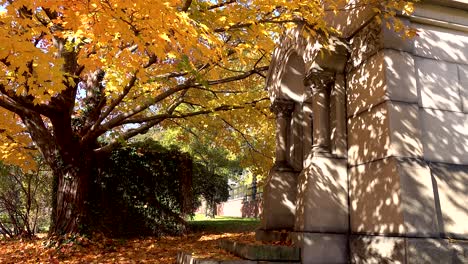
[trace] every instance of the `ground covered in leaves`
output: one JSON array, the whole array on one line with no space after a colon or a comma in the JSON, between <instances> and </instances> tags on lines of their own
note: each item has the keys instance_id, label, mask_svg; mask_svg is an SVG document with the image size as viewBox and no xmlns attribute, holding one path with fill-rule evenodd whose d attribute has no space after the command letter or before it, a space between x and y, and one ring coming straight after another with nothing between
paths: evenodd
<instances>
[{"instance_id":1,"label":"ground covered in leaves","mask_svg":"<svg viewBox=\"0 0 468 264\"><path fill-rule=\"evenodd\" d=\"M178 251L192 252L196 257L203 258L230 259L237 259L236 257L217 247L219 239L227 238L241 241L254 242L254 229L259 222L232 219L222 220L216 219L213 224L201 222L196 223L204 230L199 229L190 234L182 236L168 236L156 238L116 239L111 239L101 235L97 235L92 238L80 237L73 237L67 238L59 244L46 238L0 240L0 263L126 263L175 263L176 256ZM244 225L237 223L241 221Z\"/></svg>"}]
</instances>

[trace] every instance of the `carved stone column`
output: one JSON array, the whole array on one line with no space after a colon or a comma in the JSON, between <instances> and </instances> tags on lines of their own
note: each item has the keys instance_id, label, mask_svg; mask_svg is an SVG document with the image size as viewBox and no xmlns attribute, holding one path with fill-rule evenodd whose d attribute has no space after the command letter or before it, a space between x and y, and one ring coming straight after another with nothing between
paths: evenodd
<instances>
[{"instance_id":1,"label":"carved stone column","mask_svg":"<svg viewBox=\"0 0 468 264\"><path fill-rule=\"evenodd\" d=\"M291 122L292 113L294 109L294 102L282 99L276 99L273 103L270 108L272 112L276 115L276 159L275 164L273 168L279 171L285 171L292 170L292 166L288 163L289 135L289 130Z\"/></svg>"},{"instance_id":2,"label":"carved stone column","mask_svg":"<svg viewBox=\"0 0 468 264\"><path fill-rule=\"evenodd\" d=\"M315 157L317 155L326 156L331 155L330 146L330 90L334 80L334 74L326 72L313 72L309 74L305 80L305 85L312 90L314 119L313 117L313 140L312 153Z\"/></svg>"}]
</instances>

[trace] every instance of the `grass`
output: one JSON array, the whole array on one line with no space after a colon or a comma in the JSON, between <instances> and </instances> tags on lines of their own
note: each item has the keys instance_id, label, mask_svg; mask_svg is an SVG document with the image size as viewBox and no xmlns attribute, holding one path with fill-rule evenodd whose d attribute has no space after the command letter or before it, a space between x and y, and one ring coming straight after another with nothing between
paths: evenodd
<instances>
[{"instance_id":1,"label":"grass","mask_svg":"<svg viewBox=\"0 0 468 264\"><path fill-rule=\"evenodd\" d=\"M259 219L253 218L228 217L222 216L217 216L213 219L211 218L207 218L201 214L197 214L193 219L189 221L189 225L193 233L194 232L219 233L231 233L248 232L252 232L259 227L260 221Z\"/></svg>"}]
</instances>

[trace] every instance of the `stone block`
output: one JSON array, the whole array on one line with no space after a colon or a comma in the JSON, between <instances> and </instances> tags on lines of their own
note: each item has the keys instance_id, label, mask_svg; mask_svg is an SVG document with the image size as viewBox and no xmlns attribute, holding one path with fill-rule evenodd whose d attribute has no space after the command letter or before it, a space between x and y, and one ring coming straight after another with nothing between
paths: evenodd
<instances>
[{"instance_id":1,"label":"stone block","mask_svg":"<svg viewBox=\"0 0 468 264\"><path fill-rule=\"evenodd\" d=\"M221 260L220 259L219 264L255 264L259 263L257 261L245 260Z\"/></svg>"},{"instance_id":2,"label":"stone block","mask_svg":"<svg viewBox=\"0 0 468 264\"><path fill-rule=\"evenodd\" d=\"M442 110L458 111L462 111L462 107L460 93L461 88L458 79L458 70L456 64L448 63L446 62L420 58L416 60L416 64L418 80L418 85L420 92L420 107Z\"/></svg>"},{"instance_id":3,"label":"stone block","mask_svg":"<svg viewBox=\"0 0 468 264\"><path fill-rule=\"evenodd\" d=\"M468 66L463 65L459 65L458 68L458 75L460 79L460 93L462 105L462 108L464 113L468 113Z\"/></svg>"},{"instance_id":4,"label":"stone block","mask_svg":"<svg viewBox=\"0 0 468 264\"><path fill-rule=\"evenodd\" d=\"M437 221L434 194L430 168L427 163L421 160L409 159L397 159L397 168L400 182L401 190L400 189L401 210L404 222L405 236L418 237L437 237L439 233L437 225Z\"/></svg>"},{"instance_id":5,"label":"stone block","mask_svg":"<svg viewBox=\"0 0 468 264\"><path fill-rule=\"evenodd\" d=\"M310 264L319 263L321 264L326 263L348 263L348 239L347 235L341 234L313 233L307 233L295 232L291 234L294 244L300 246L301 250L301 262Z\"/></svg>"},{"instance_id":6,"label":"stone block","mask_svg":"<svg viewBox=\"0 0 468 264\"><path fill-rule=\"evenodd\" d=\"M279 171L272 169L269 174L266 185L264 189L263 200L263 213L260 228L264 230L282 230L280 229L292 230L294 226L295 204L297 192L297 172Z\"/></svg>"},{"instance_id":7,"label":"stone block","mask_svg":"<svg viewBox=\"0 0 468 264\"><path fill-rule=\"evenodd\" d=\"M304 98L305 89L303 80L305 76L305 67L303 58L299 56L296 52L290 53L290 55L284 67L284 71L280 83L280 88L281 98L287 98L290 100L297 102L302 102Z\"/></svg>"},{"instance_id":8,"label":"stone block","mask_svg":"<svg viewBox=\"0 0 468 264\"><path fill-rule=\"evenodd\" d=\"M356 264L405 264L405 238L391 237L367 236L354 236L350 238L350 262Z\"/></svg>"},{"instance_id":9,"label":"stone block","mask_svg":"<svg viewBox=\"0 0 468 264\"><path fill-rule=\"evenodd\" d=\"M420 109L420 115L424 158L429 161L450 163L455 164L468 164L468 114L438 110L424 109Z\"/></svg>"},{"instance_id":10,"label":"stone block","mask_svg":"<svg viewBox=\"0 0 468 264\"><path fill-rule=\"evenodd\" d=\"M390 146L389 153L391 156L421 158L423 155L422 139L421 141L422 134L420 124L419 108L416 104L412 104L396 102L388 102L388 113L390 140Z\"/></svg>"},{"instance_id":11,"label":"stone block","mask_svg":"<svg viewBox=\"0 0 468 264\"><path fill-rule=\"evenodd\" d=\"M302 171L299 177L298 188L299 190L296 205L296 214L295 231L345 233L348 229L348 197L347 168L346 159L342 159L325 157L313 157L310 165Z\"/></svg>"},{"instance_id":12,"label":"stone block","mask_svg":"<svg viewBox=\"0 0 468 264\"><path fill-rule=\"evenodd\" d=\"M355 165L391 156L400 157L408 157L419 158L423 156L423 150L421 138L422 136L419 119L419 110L416 104L387 101L376 106L348 120L348 156L350 164Z\"/></svg>"},{"instance_id":13,"label":"stone block","mask_svg":"<svg viewBox=\"0 0 468 264\"><path fill-rule=\"evenodd\" d=\"M391 234L404 233L404 219L402 214L401 199L401 186L398 177L398 170L395 159L385 159L349 168L350 188L350 217L351 231L355 233L378 234Z\"/></svg>"},{"instance_id":14,"label":"stone block","mask_svg":"<svg viewBox=\"0 0 468 264\"><path fill-rule=\"evenodd\" d=\"M385 22L381 23L374 19L353 36L350 41L350 57L346 69L349 72L357 68L357 67L383 49L390 49L408 52L412 52L414 47L414 43L412 39L404 38L392 28L388 29L384 18L380 18ZM409 26L410 22L403 18L400 21L407 26Z\"/></svg>"},{"instance_id":15,"label":"stone block","mask_svg":"<svg viewBox=\"0 0 468 264\"><path fill-rule=\"evenodd\" d=\"M366 61L358 68L348 75L348 89L347 93L348 101L348 116L354 115L380 103L386 100L392 100L413 103L418 102L418 97L414 65L414 60L410 54L403 52L388 49L381 51Z\"/></svg>"},{"instance_id":16,"label":"stone block","mask_svg":"<svg viewBox=\"0 0 468 264\"><path fill-rule=\"evenodd\" d=\"M414 40L414 55L432 59L465 64L468 64L468 33L450 29L443 28L431 25L412 23L413 27L418 30L418 36Z\"/></svg>"},{"instance_id":17,"label":"stone block","mask_svg":"<svg viewBox=\"0 0 468 264\"><path fill-rule=\"evenodd\" d=\"M412 103L416 103L418 99L417 85L416 84L415 63L413 57L409 53L387 49L384 52L384 65L386 85L386 98L397 101Z\"/></svg>"},{"instance_id":18,"label":"stone block","mask_svg":"<svg viewBox=\"0 0 468 264\"><path fill-rule=\"evenodd\" d=\"M368 111L360 113L358 116L348 119L348 160L350 164L360 164L374 160L381 159L389 155L390 145L390 139L387 103L382 103L372 108Z\"/></svg>"},{"instance_id":19,"label":"stone block","mask_svg":"<svg viewBox=\"0 0 468 264\"><path fill-rule=\"evenodd\" d=\"M252 260L275 261L300 261L300 252L299 248L295 247L272 245L264 245L250 244L239 242L227 240L219 240L219 246L235 255L245 259Z\"/></svg>"},{"instance_id":20,"label":"stone block","mask_svg":"<svg viewBox=\"0 0 468 264\"><path fill-rule=\"evenodd\" d=\"M375 14L370 5L363 5L359 6L358 1L351 1L342 3L351 4L351 8L349 7L343 8L335 14L334 12L326 12L324 18L327 23L342 32L342 37L347 38L351 36L361 27L371 19ZM357 6L352 7L353 4L358 4ZM324 2L325 4L328 2Z\"/></svg>"},{"instance_id":21,"label":"stone block","mask_svg":"<svg viewBox=\"0 0 468 264\"><path fill-rule=\"evenodd\" d=\"M351 229L353 233L417 236L425 237L437 235L436 222L430 170L425 163L410 159L387 158L354 167L349 168L350 190L350 217Z\"/></svg>"},{"instance_id":22,"label":"stone block","mask_svg":"<svg viewBox=\"0 0 468 264\"><path fill-rule=\"evenodd\" d=\"M268 242L272 242L279 241L284 242L288 240L289 236L289 232L273 230L267 230L257 229L255 232L256 239L257 241Z\"/></svg>"},{"instance_id":23,"label":"stone block","mask_svg":"<svg viewBox=\"0 0 468 264\"><path fill-rule=\"evenodd\" d=\"M439 227L440 231L444 237L468 239L468 184L468 165L454 165L438 163L433 163L430 165L433 178L436 197L436 206L439 223Z\"/></svg>"},{"instance_id":24,"label":"stone block","mask_svg":"<svg viewBox=\"0 0 468 264\"><path fill-rule=\"evenodd\" d=\"M450 241L445 239L423 238L386 237L381 236L352 236L350 239L350 263L404 263L409 264L432 263L457 264L468 263L464 254L467 247L467 241Z\"/></svg>"},{"instance_id":25,"label":"stone block","mask_svg":"<svg viewBox=\"0 0 468 264\"><path fill-rule=\"evenodd\" d=\"M452 253L450 249L449 243L445 240L439 239L417 239L407 238L407 263L410 264L436 263L452 263Z\"/></svg>"},{"instance_id":26,"label":"stone block","mask_svg":"<svg viewBox=\"0 0 468 264\"><path fill-rule=\"evenodd\" d=\"M193 258L191 254L186 252L179 251L177 254L176 259L176 263L179 264L193 264L194 259Z\"/></svg>"},{"instance_id":27,"label":"stone block","mask_svg":"<svg viewBox=\"0 0 468 264\"><path fill-rule=\"evenodd\" d=\"M414 12L413 14L414 16L430 18L435 20L467 26L468 26L468 18L467 11L460 8L456 8L444 7L439 5L433 4L427 4L427 2L420 2L416 3ZM445 4L452 2L457 2L455 1L447 1L441 0ZM466 1L462 0L459 2L465 2L466 5Z\"/></svg>"},{"instance_id":28,"label":"stone block","mask_svg":"<svg viewBox=\"0 0 468 264\"><path fill-rule=\"evenodd\" d=\"M366 61L354 71L348 74L347 78L347 103L348 101L347 110L348 116L355 115L385 100L386 90L384 55L384 52L379 52Z\"/></svg>"}]
</instances>

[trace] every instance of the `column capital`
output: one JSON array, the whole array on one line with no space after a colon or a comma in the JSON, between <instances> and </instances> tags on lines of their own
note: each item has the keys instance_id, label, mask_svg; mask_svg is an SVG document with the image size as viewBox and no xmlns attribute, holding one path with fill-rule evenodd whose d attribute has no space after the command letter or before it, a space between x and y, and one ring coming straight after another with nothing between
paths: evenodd
<instances>
[{"instance_id":1,"label":"column capital","mask_svg":"<svg viewBox=\"0 0 468 264\"><path fill-rule=\"evenodd\" d=\"M294 102L289 100L281 99L275 99L272 104L271 103L270 110L278 117L291 117L294 109Z\"/></svg>"},{"instance_id":2,"label":"column capital","mask_svg":"<svg viewBox=\"0 0 468 264\"><path fill-rule=\"evenodd\" d=\"M304 84L306 87L310 87L313 93L317 91L322 90L328 89L335 79L335 73L331 72L323 71L310 71L304 80Z\"/></svg>"}]
</instances>

